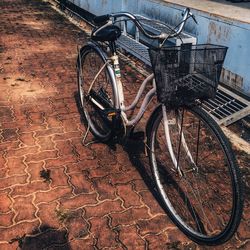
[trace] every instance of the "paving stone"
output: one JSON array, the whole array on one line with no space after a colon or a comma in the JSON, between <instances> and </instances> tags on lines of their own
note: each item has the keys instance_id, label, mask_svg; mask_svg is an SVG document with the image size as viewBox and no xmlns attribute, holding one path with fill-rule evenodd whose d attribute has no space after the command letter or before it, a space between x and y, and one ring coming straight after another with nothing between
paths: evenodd
<instances>
[{"instance_id":1,"label":"paving stone","mask_svg":"<svg viewBox=\"0 0 250 250\"><path fill-rule=\"evenodd\" d=\"M118 195L124 202L123 206L127 208L133 206L140 206L141 204L139 195L135 193L133 189L132 188L131 184L126 184L128 185L121 185L117 186L117 191Z\"/></svg>"},{"instance_id":2,"label":"paving stone","mask_svg":"<svg viewBox=\"0 0 250 250\"><path fill-rule=\"evenodd\" d=\"M24 160L26 158L22 157L19 157L15 158L9 158L7 161L6 166L8 170L8 174L9 176L16 175L22 175L26 174L25 170L27 166L25 165Z\"/></svg>"},{"instance_id":3,"label":"paving stone","mask_svg":"<svg viewBox=\"0 0 250 250\"><path fill-rule=\"evenodd\" d=\"M109 202L108 200L101 203L100 203L96 206L88 205L84 207L85 212L85 216L88 218L95 217L102 217L107 214L118 212L121 212L125 209L120 205L122 204L120 200L110 201Z\"/></svg>"},{"instance_id":4,"label":"paving stone","mask_svg":"<svg viewBox=\"0 0 250 250\"><path fill-rule=\"evenodd\" d=\"M3 130L1 133L2 138L3 136L3 141L14 141L18 140L18 136L17 129L15 128L11 128L7 129L8 128L4 129Z\"/></svg>"},{"instance_id":5,"label":"paving stone","mask_svg":"<svg viewBox=\"0 0 250 250\"><path fill-rule=\"evenodd\" d=\"M15 188L18 183L18 185L23 184L27 183L26 182L26 180L28 176L26 175L22 175L20 176L12 176L0 179L0 189L5 189L9 187L13 187L12 186Z\"/></svg>"},{"instance_id":6,"label":"paving stone","mask_svg":"<svg viewBox=\"0 0 250 250\"><path fill-rule=\"evenodd\" d=\"M135 191L138 192L143 191L147 191L148 189L148 188L144 181L142 180L134 180L133 182Z\"/></svg>"},{"instance_id":7,"label":"paving stone","mask_svg":"<svg viewBox=\"0 0 250 250\"><path fill-rule=\"evenodd\" d=\"M238 231L238 235L240 239L250 239L250 221L248 220L249 221L245 221L245 223L241 223L241 225L239 227Z\"/></svg>"},{"instance_id":8,"label":"paving stone","mask_svg":"<svg viewBox=\"0 0 250 250\"><path fill-rule=\"evenodd\" d=\"M7 167L2 167L4 168L0 168L0 178L5 178L7 175L8 170ZM3 165L2 164L2 166L3 166Z\"/></svg>"},{"instance_id":9,"label":"paving stone","mask_svg":"<svg viewBox=\"0 0 250 250\"><path fill-rule=\"evenodd\" d=\"M141 238L137 233L137 229L135 225L130 225L132 226L125 226L121 227L118 229L119 233L119 239L127 249L133 250L146 249L146 245L147 245L146 241ZM151 248L154 249L156 248Z\"/></svg>"},{"instance_id":10,"label":"paving stone","mask_svg":"<svg viewBox=\"0 0 250 250\"><path fill-rule=\"evenodd\" d=\"M58 118L57 116L46 116L46 118L45 118L48 128L58 128L62 127L62 123Z\"/></svg>"},{"instance_id":11,"label":"paving stone","mask_svg":"<svg viewBox=\"0 0 250 250\"><path fill-rule=\"evenodd\" d=\"M36 181L24 184L25 185L20 185L21 184L21 183L17 181L14 183L18 183L19 185L16 185L13 188L13 192L11 194L13 197L18 196L23 196L34 193L40 191L44 191L49 190L49 184L43 181ZM22 175L21 177L23 177Z\"/></svg>"},{"instance_id":12,"label":"paving stone","mask_svg":"<svg viewBox=\"0 0 250 250\"><path fill-rule=\"evenodd\" d=\"M73 119L68 119L60 121L62 122L62 127L63 127L65 132L74 132L74 131L78 132L78 128L77 123L73 120L75 119L71 120Z\"/></svg>"},{"instance_id":13,"label":"paving stone","mask_svg":"<svg viewBox=\"0 0 250 250\"><path fill-rule=\"evenodd\" d=\"M36 140L36 144L40 146L39 147L40 151L53 150L55 149L55 144L52 139L52 136L46 136L42 137L38 137Z\"/></svg>"},{"instance_id":14,"label":"paving stone","mask_svg":"<svg viewBox=\"0 0 250 250\"><path fill-rule=\"evenodd\" d=\"M71 155L73 152L73 148L71 144L70 140L63 140L61 141L56 141L55 143L56 147L58 150L60 155L64 156L67 155Z\"/></svg>"},{"instance_id":15,"label":"paving stone","mask_svg":"<svg viewBox=\"0 0 250 250\"><path fill-rule=\"evenodd\" d=\"M20 141L24 144L22 145L29 146L35 146L35 144L34 133L32 132L27 132L25 133L19 133L19 137Z\"/></svg>"},{"instance_id":16,"label":"paving stone","mask_svg":"<svg viewBox=\"0 0 250 250\"><path fill-rule=\"evenodd\" d=\"M145 219L150 219L150 216L148 212L148 208L144 207L139 207L141 208L130 208L122 212L114 213L113 212L111 216L112 220L112 226L114 227L120 225L126 225L135 224L138 220Z\"/></svg>"},{"instance_id":17,"label":"paving stone","mask_svg":"<svg viewBox=\"0 0 250 250\"><path fill-rule=\"evenodd\" d=\"M27 172L29 173L30 177L29 181L31 182L35 181L42 180L41 173L42 170L44 170L45 162L43 161L40 162L33 162L27 163L25 164L29 167L27 167Z\"/></svg>"},{"instance_id":18,"label":"paving stone","mask_svg":"<svg viewBox=\"0 0 250 250\"><path fill-rule=\"evenodd\" d=\"M114 185L125 184L138 179L141 179L141 177L136 169L131 170L133 171L124 171L112 174L110 177L112 185Z\"/></svg>"},{"instance_id":19,"label":"paving stone","mask_svg":"<svg viewBox=\"0 0 250 250\"><path fill-rule=\"evenodd\" d=\"M116 173L118 173L122 170L120 170L120 166L117 164L118 165L110 164L104 164L100 166L100 160L98 163L99 167L93 168L94 169L90 168L92 170L90 171L89 172L89 177L92 178L97 178L104 177L112 175ZM89 162L90 164L88 165L92 165L91 162Z\"/></svg>"},{"instance_id":20,"label":"paving stone","mask_svg":"<svg viewBox=\"0 0 250 250\"><path fill-rule=\"evenodd\" d=\"M94 246L94 244L95 240L91 237L90 237L83 239L78 239L80 238L72 240L70 243L71 248L75 250L82 250L82 249L84 245L84 250L93 250Z\"/></svg>"},{"instance_id":21,"label":"paving stone","mask_svg":"<svg viewBox=\"0 0 250 250\"><path fill-rule=\"evenodd\" d=\"M35 215L36 211L36 207L32 204L33 197L34 196L30 195L25 197L20 197L14 198L13 208L16 214L15 218L15 222L17 222L17 223L24 220L33 220L37 217Z\"/></svg>"},{"instance_id":22,"label":"paving stone","mask_svg":"<svg viewBox=\"0 0 250 250\"><path fill-rule=\"evenodd\" d=\"M83 213L83 211L82 209L78 209L70 214L65 220L64 223L69 233L68 238L69 236L69 240L84 238L89 235L89 226L86 220L82 217Z\"/></svg>"},{"instance_id":23,"label":"paving stone","mask_svg":"<svg viewBox=\"0 0 250 250\"><path fill-rule=\"evenodd\" d=\"M54 159L58 158L58 151L56 150L45 150L47 151L42 151L37 153L31 154L27 154L26 156L26 160L25 160L27 163L32 162L38 162L44 160L50 159Z\"/></svg>"},{"instance_id":24,"label":"paving stone","mask_svg":"<svg viewBox=\"0 0 250 250\"><path fill-rule=\"evenodd\" d=\"M182 243L188 244L186 243L190 242L188 238L175 226L172 223L172 227L169 227L166 231L166 235L167 233L168 239L166 241L168 247L172 248L175 247L182 247Z\"/></svg>"},{"instance_id":25,"label":"paving stone","mask_svg":"<svg viewBox=\"0 0 250 250\"><path fill-rule=\"evenodd\" d=\"M98 199L101 200L111 199L111 200L116 198L116 193L115 195L116 190L114 186L112 186L110 181L109 177L104 177L106 178L96 178L92 180L93 185L93 189L97 191L98 195Z\"/></svg>"},{"instance_id":26,"label":"paving stone","mask_svg":"<svg viewBox=\"0 0 250 250\"><path fill-rule=\"evenodd\" d=\"M167 215L159 215L149 219L143 220L138 221L139 231L140 235L145 235L149 233L153 233L155 234L158 232L160 232L167 229L169 227L173 227L173 225L171 221L168 217Z\"/></svg>"},{"instance_id":27,"label":"paving stone","mask_svg":"<svg viewBox=\"0 0 250 250\"><path fill-rule=\"evenodd\" d=\"M46 202L46 203L61 199L66 197L70 197L73 195L72 192L72 188L67 186L68 187L59 187L43 192L37 192L35 196L36 197L34 203L37 204L44 202Z\"/></svg>"},{"instance_id":28,"label":"paving stone","mask_svg":"<svg viewBox=\"0 0 250 250\"><path fill-rule=\"evenodd\" d=\"M55 134L54 137L54 141L63 141L65 140L77 138L81 139L82 137L82 135L80 131L74 131L72 132L67 132L63 134Z\"/></svg>"},{"instance_id":29,"label":"paving stone","mask_svg":"<svg viewBox=\"0 0 250 250\"><path fill-rule=\"evenodd\" d=\"M154 197L152 193L148 190L147 191L143 191L139 193L142 198L142 202L143 202L150 207L150 210L151 214L155 215L158 214L165 214L164 210L159 205L157 201Z\"/></svg>"},{"instance_id":30,"label":"paving stone","mask_svg":"<svg viewBox=\"0 0 250 250\"><path fill-rule=\"evenodd\" d=\"M14 141L12 142L4 142L0 144L0 149L3 150L11 151L14 150L12 151L19 149L20 143L20 141Z\"/></svg>"},{"instance_id":31,"label":"paving stone","mask_svg":"<svg viewBox=\"0 0 250 250\"><path fill-rule=\"evenodd\" d=\"M148 244L148 248L151 249L173 249L172 247L168 248L168 245L167 245L169 242L168 237L166 232L162 232L164 233L156 234L150 234L144 237ZM193 249L191 248L186 248L191 250Z\"/></svg>"},{"instance_id":32,"label":"paving stone","mask_svg":"<svg viewBox=\"0 0 250 250\"><path fill-rule=\"evenodd\" d=\"M0 213L5 213L9 211L10 211L10 207L12 203L12 202L9 196L8 192L10 192L10 190L6 190L8 191L0 191Z\"/></svg>"},{"instance_id":33,"label":"paving stone","mask_svg":"<svg viewBox=\"0 0 250 250\"><path fill-rule=\"evenodd\" d=\"M31 147L23 147L16 149L12 149L7 152L7 157L19 157L24 156L28 154L33 154L37 153L39 148L37 147L39 146L35 146Z\"/></svg>"},{"instance_id":34,"label":"paving stone","mask_svg":"<svg viewBox=\"0 0 250 250\"><path fill-rule=\"evenodd\" d=\"M66 165L66 171L69 175L78 173L82 173L84 171L88 171L89 173L96 168L97 168L98 164L97 160L90 160L86 159L76 163L70 163Z\"/></svg>"},{"instance_id":35,"label":"paving stone","mask_svg":"<svg viewBox=\"0 0 250 250\"><path fill-rule=\"evenodd\" d=\"M63 133L63 128L59 127L55 128L51 128L43 130L40 130L36 131L35 135L37 136L35 137L48 136L56 135L62 133Z\"/></svg>"},{"instance_id":36,"label":"paving stone","mask_svg":"<svg viewBox=\"0 0 250 250\"><path fill-rule=\"evenodd\" d=\"M69 174L70 179L70 183L71 183L75 194L85 193L89 193L93 191L92 184L90 180L89 180L85 174L81 173L73 173Z\"/></svg>"},{"instance_id":37,"label":"paving stone","mask_svg":"<svg viewBox=\"0 0 250 250\"><path fill-rule=\"evenodd\" d=\"M56 229L58 229L63 226L62 225L59 217L57 213L57 204L56 202L53 202L49 203L44 203L37 205L38 209L38 211L37 215L44 225L46 225L51 228Z\"/></svg>"},{"instance_id":38,"label":"paving stone","mask_svg":"<svg viewBox=\"0 0 250 250\"><path fill-rule=\"evenodd\" d=\"M92 204L92 205L96 205L97 201L96 198L96 194L94 193L92 194L82 194L75 196L72 198L67 199L63 198L60 202L62 206L63 209L74 209L78 208Z\"/></svg>"},{"instance_id":39,"label":"paving stone","mask_svg":"<svg viewBox=\"0 0 250 250\"><path fill-rule=\"evenodd\" d=\"M46 168L50 169L59 167L65 165L69 163L74 163L78 162L78 160L76 156L74 155L68 155L64 156L66 155L53 159L47 159L45 160L46 164L45 163Z\"/></svg>"},{"instance_id":40,"label":"paving stone","mask_svg":"<svg viewBox=\"0 0 250 250\"><path fill-rule=\"evenodd\" d=\"M18 249L18 242L16 241L11 244L6 242L7 243L1 243L0 241L0 249L9 250Z\"/></svg>"},{"instance_id":41,"label":"paving stone","mask_svg":"<svg viewBox=\"0 0 250 250\"><path fill-rule=\"evenodd\" d=\"M100 248L108 248L115 247L119 246L119 243L114 239L116 239L116 235L114 231L111 230L108 226L108 219L106 218L94 218L90 220L91 226L90 232L91 230L91 232L97 240L97 247Z\"/></svg>"},{"instance_id":42,"label":"paving stone","mask_svg":"<svg viewBox=\"0 0 250 250\"><path fill-rule=\"evenodd\" d=\"M65 172L65 168L63 167L59 167L61 168L54 168L50 170L51 186L52 187L64 186L68 186L69 177Z\"/></svg>"},{"instance_id":43,"label":"paving stone","mask_svg":"<svg viewBox=\"0 0 250 250\"><path fill-rule=\"evenodd\" d=\"M99 161L95 156L95 155L94 151L88 148L89 147L84 147L82 144L82 136L80 140L78 139L80 138L71 138L71 143L74 149L75 153L76 153L79 160L80 161L84 163L87 160L93 160L95 159L97 161L93 162L89 161L89 163L88 165L92 167L95 163Z\"/></svg>"}]
</instances>

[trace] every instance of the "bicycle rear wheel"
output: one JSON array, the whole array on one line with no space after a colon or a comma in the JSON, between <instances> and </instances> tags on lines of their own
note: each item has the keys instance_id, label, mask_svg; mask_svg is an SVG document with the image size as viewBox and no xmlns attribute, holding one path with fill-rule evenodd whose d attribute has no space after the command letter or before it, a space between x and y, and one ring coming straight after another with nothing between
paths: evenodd
<instances>
[{"instance_id":1,"label":"bicycle rear wheel","mask_svg":"<svg viewBox=\"0 0 250 250\"><path fill-rule=\"evenodd\" d=\"M166 111L164 116L162 109L158 107L150 128L148 138L150 162L154 179L164 206L173 222L189 237L197 243L212 245L220 244L230 239L239 225L242 213L243 202L242 185L239 170L237 166L234 154L228 141L218 125L200 108L195 107L191 108L182 108L170 111Z\"/></svg>"},{"instance_id":2,"label":"bicycle rear wheel","mask_svg":"<svg viewBox=\"0 0 250 250\"><path fill-rule=\"evenodd\" d=\"M115 104L116 100L113 79L111 75L111 71L108 64L106 64L106 60L105 55L101 52L99 48L93 45L87 45L81 49L80 54L77 61L77 70L78 88L79 98L81 103L81 107L85 118L90 128L90 130L95 137L101 141L105 141L110 139L112 130L112 116L108 116L108 112L115 109Z\"/></svg>"}]
</instances>

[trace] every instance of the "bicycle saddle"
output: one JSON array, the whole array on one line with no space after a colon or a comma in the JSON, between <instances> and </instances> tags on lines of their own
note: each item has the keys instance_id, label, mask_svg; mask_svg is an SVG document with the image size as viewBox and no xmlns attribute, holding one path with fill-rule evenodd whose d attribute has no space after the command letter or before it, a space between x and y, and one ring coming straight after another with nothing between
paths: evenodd
<instances>
[{"instance_id":1,"label":"bicycle saddle","mask_svg":"<svg viewBox=\"0 0 250 250\"><path fill-rule=\"evenodd\" d=\"M113 42L119 38L121 34L121 30L120 28L116 26L111 24L104 27L99 27L92 31L91 37L94 41L98 41L102 42L106 41Z\"/></svg>"}]
</instances>

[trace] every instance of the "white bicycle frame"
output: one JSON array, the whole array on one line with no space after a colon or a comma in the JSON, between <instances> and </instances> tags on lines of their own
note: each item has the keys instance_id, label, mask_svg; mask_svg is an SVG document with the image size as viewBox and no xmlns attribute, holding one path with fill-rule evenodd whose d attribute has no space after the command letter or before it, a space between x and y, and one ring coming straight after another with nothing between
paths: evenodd
<instances>
[{"instance_id":1,"label":"white bicycle frame","mask_svg":"<svg viewBox=\"0 0 250 250\"><path fill-rule=\"evenodd\" d=\"M142 83L139 89L135 98L129 106L125 106L124 101L125 100L121 78L120 72L119 61L118 55L114 55L110 58L107 58L106 56L100 48L98 48L99 51L106 60L105 64L103 66L99 71L90 85L88 92L89 93L94 83L98 77L101 72L107 67L113 81L114 85L114 90L116 99L114 104L116 109L121 111L121 116L123 120L126 127L135 126L139 122L146 110L152 99L156 93L156 86L153 74L149 75ZM176 170L181 174L180 167L175 155L172 145L169 126L170 122L167 116L166 105L162 104L164 130L167 143L167 147ZM147 85L153 81L153 89L149 90L144 98L139 110L135 117L130 120L127 117L126 112L134 109L135 108ZM184 149L188 157L191 161L194 166L196 166L195 162L188 148L183 132L181 132L181 142ZM91 97L91 101L101 109L105 109ZM182 131L178 120L174 122L178 122L178 127L179 131ZM111 65L110 60L112 63Z\"/></svg>"}]
</instances>

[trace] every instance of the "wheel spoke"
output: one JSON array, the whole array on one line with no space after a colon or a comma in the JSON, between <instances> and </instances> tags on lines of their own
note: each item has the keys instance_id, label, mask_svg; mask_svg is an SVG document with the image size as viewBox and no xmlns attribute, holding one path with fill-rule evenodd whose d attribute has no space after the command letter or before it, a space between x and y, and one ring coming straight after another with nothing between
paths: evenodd
<instances>
[{"instance_id":1,"label":"wheel spoke","mask_svg":"<svg viewBox=\"0 0 250 250\"><path fill-rule=\"evenodd\" d=\"M229 145L223 141L226 139L219 127L202 111L196 111L185 109L185 116L180 116L181 112L168 111L166 116L168 120L163 122L163 117L162 113L158 111L158 115L156 120L151 129L151 134L149 144L151 148L150 155L152 169L159 192L165 206L172 216L173 221L190 237L201 242L223 242L232 236L239 223L239 218L235 216L236 210L238 214L242 214L241 189L239 177L232 174L233 171L239 171L235 163L231 160L233 154ZM176 158L182 174L178 172L175 165L174 157ZM169 142L166 142L165 131L168 131ZM171 144L171 156L168 148ZM235 192L235 188L239 191L239 195ZM167 124L168 128L164 129L164 125Z\"/></svg>"}]
</instances>

